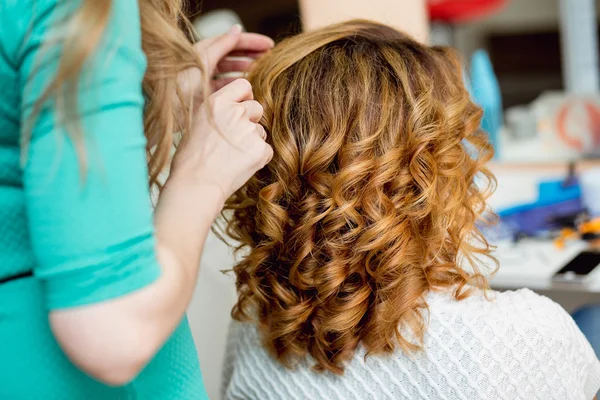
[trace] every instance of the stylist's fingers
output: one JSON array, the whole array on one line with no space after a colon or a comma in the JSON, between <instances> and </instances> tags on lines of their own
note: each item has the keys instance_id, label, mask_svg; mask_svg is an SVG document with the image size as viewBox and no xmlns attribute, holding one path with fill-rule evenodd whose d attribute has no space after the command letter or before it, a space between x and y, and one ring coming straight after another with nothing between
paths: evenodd
<instances>
[{"instance_id":1,"label":"stylist's fingers","mask_svg":"<svg viewBox=\"0 0 600 400\"><path fill-rule=\"evenodd\" d=\"M214 91L218 91L229 84L233 82L237 79L239 79L239 77L238 76L232 77L228 77L224 76L226 77L220 77L216 79L214 79L211 83L211 85Z\"/></svg>"},{"instance_id":2,"label":"stylist's fingers","mask_svg":"<svg viewBox=\"0 0 600 400\"><path fill-rule=\"evenodd\" d=\"M206 67L211 70L216 66L218 62L235 49L236 45L240 38L241 32L241 27L237 25L230 29L230 31L222 35L200 41L194 45L197 51L204 59L206 63Z\"/></svg>"},{"instance_id":3,"label":"stylist's fingers","mask_svg":"<svg viewBox=\"0 0 600 400\"><path fill-rule=\"evenodd\" d=\"M267 137L267 135L266 131L262 125L258 124L256 130L258 134L263 141L266 141Z\"/></svg>"},{"instance_id":4,"label":"stylist's fingers","mask_svg":"<svg viewBox=\"0 0 600 400\"><path fill-rule=\"evenodd\" d=\"M269 163L270 163L273 157L274 153L273 149L269 144L265 143L264 156L264 160L263 167Z\"/></svg>"},{"instance_id":5,"label":"stylist's fingers","mask_svg":"<svg viewBox=\"0 0 600 400\"><path fill-rule=\"evenodd\" d=\"M246 101L242 103L243 108L244 107L246 115L248 116L249 120L255 123L258 123L262 117L264 111L262 105L256 101L250 100L251 101Z\"/></svg>"},{"instance_id":6,"label":"stylist's fingers","mask_svg":"<svg viewBox=\"0 0 600 400\"><path fill-rule=\"evenodd\" d=\"M253 59L245 57L227 57L218 63L216 72L219 74L230 73L235 72L242 73L247 72L254 61Z\"/></svg>"},{"instance_id":7,"label":"stylist's fingers","mask_svg":"<svg viewBox=\"0 0 600 400\"><path fill-rule=\"evenodd\" d=\"M183 170L188 169L207 181L214 182L221 188L226 198L233 194L249 179L269 162L273 156L273 150L266 141L267 137L264 127L258 123L263 115L263 107L254 100L250 83L244 79L238 79L210 96L200 108L188 137L178 148L174 163L175 169Z\"/></svg>"},{"instance_id":8,"label":"stylist's fingers","mask_svg":"<svg viewBox=\"0 0 600 400\"><path fill-rule=\"evenodd\" d=\"M239 36L237 41L232 51L235 52L245 52L246 54L250 54L254 53L257 54L268 51L273 48L275 44L273 40L265 35L254 33L250 33L242 32Z\"/></svg>"},{"instance_id":9,"label":"stylist's fingers","mask_svg":"<svg viewBox=\"0 0 600 400\"><path fill-rule=\"evenodd\" d=\"M260 139L256 137L254 139L254 145L257 147L253 147L257 153L257 169L261 169L271 161L273 157L274 152L272 146L265 142L266 133L263 127L259 125L256 130L257 134L262 137Z\"/></svg>"},{"instance_id":10,"label":"stylist's fingers","mask_svg":"<svg viewBox=\"0 0 600 400\"><path fill-rule=\"evenodd\" d=\"M228 84L222 88L213 95L215 99L222 99L235 102L241 102L249 100L253 100L252 86L251 86L250 82L245 79L236 79L236 80Z\"/></svg>"},{"instance_id":11,"label":"stylist's fingers","mask_svg":"<svg viewBox=\"0 0 600 400\"><path fill-rule=\"evenodd\" d=\"M229 32L219 36L200 41L194 46L200 55L206 57L207 61L207 67L211 69L228 55L236 54L256 57L271 49L274 45L273 40L263 35L252 33L243 33L240 26L236 25L231 28Z\"/></svg>"}]
</instances>

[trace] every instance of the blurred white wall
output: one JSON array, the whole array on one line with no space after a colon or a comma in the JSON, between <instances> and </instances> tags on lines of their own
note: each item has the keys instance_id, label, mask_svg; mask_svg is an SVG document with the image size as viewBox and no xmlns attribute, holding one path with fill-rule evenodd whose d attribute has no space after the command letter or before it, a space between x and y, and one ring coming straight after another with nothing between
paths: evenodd
<instances>
[{"instance_id":1,"label":"blurred white wall","mask_svg":"<svg viewBox=\"0 0 600 400\"><path fill-rule=\"evenodd\" d=\"M559 26L559 21L560 13L558 0L512 0L502 9L488 18L456 26L454 33L454 37L456 41L455 46L464 54L470 54L475 50L484 46L483 40L486 33L491 32L499 33L522 32L531 32L557 30ZM597 15L600 11L600 0L596 0L596 9Z\"/></svg>"},{"instance_id":2,"label":"blurred white wall","mask_svg":"<svg viewBox=\"0 0 600 400\"><path fill-rule=\"evenodd\" d=\"M336 0L299 0L302 23L305 30L309 30L350 19L361 18L382 22L408 33L423 42L427 41L429 33L428 17L425 5L425 0L373 0L369 1L359 0L346 0L342 1Z\"/></svg>"},{"instance_id":3,"label":"blurred white wall","mask_svg":"<svg viewBox=\"0 0 600 400\"><path fill-rule=\"evenodd\" d=\"M197 348L205 385L210 398L215 400L220 398L221 373L226 342L226 335L230 320L230 311L236 299L233 276L222 274L222 270L230 269L233 265L233 257L227 246L211 233L207 240L202 258L200 275L194 297L188 309L188 317Z\"/></svg>"}]
</instances>

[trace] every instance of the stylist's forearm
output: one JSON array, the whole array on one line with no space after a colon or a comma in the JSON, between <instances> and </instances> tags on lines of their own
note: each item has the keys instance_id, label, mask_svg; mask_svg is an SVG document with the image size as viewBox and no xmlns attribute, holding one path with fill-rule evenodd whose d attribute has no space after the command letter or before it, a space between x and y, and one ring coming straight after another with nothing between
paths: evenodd
<instances>
[{"instance_id":1,"label":"stylist's forearm","mask_svg":"<svg viewBox=\"0 0 600 400\"><path fill-rule=\"evenodd\" d=\"M180 322L192 297L204 243L214 220L223 205L222 192L216 187L189 181L190 177L182 173L173 175L167 183L159 200L155 216L157 243L157 257L162 270L162 276L151 285L128 295L108 301L84 307L52 312L50 318L53 330L62 347L73 362L89 374L107 383L114 384L123 384L134 378L164 343Z\"/></svg>"},{"instance_id":2,"label":"stylist's forearm","mask_svg":"<svg viewBox=\"0 0 600 400\"><path fill-rule=\"evenodd\" d=\"M157 290L161 292L157 298L158 314L155 309L149 314L154 320L149 323L155 323L157 338L159 343L168 336L180 321L191 299L196 284L201 256L208 233L224 202L222 191L216 186L194 181L194 177L183 172L173 174L166 184L158 204L155 215L155 222L157 242L157 255L163 271L162 282L157 282Z\"/></svg>"},{"instance_id":3,"label":"stylist's forearm","mask_svg":"<svg viewBox=\"0 0 600 400\"><path fill-rule=\"evenodd\" d=\"M203 245L212 224L222 208L225 200L222 191L217 186L202 182L197 182L192 174L188 174L184 171L177 171L168 180L159 201L155 214L156 235L160 248L165 247L172 252L191 279L195 279L199 264Z\"/></svg>"}]
</instances>

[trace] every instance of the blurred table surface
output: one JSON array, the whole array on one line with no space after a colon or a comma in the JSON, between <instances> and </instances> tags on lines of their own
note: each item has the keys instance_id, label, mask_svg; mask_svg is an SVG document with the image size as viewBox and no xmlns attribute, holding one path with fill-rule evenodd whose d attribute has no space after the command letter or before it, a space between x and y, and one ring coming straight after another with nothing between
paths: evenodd
<instances>
[{"instance_id":1,"label":"blurred table surface","mask_svg":"<svg viewBox=\"0 0 600 400\"><path fill-rule=\"evenodd\" d=\"M582 242L569 242L564 250L559 250L551 241L527 239L514 244L508 241L497 243L497 249L495 255L499 262L499 269L491 281L493 286L499 288L509 288L528 287L535 290L555 290L600 293L600 277L591 281L587 285L567 284L556 284L552 282L552 276L587 246ZM519 163L495 162L490 164L490 168L497 178L497 189L488 202L493 210L497 211L520 204L525 204L535 201L538 196L538 186L541 181L559 179L565 179L568 174L568 163L564 162L542 163ZM576 163L578 172L590 168L600 166L599 161L586 161L582 160Z\"/></svg>"},{"instance_id":2,"label":"blurred table surface","mask_svg":"<svg viewBox=\"0 0 600 400\"><path fill-rule=\"evenodd\" d=\"M503 242L498 244L494 254L499 263L499 268L490 281L493 288L502 289L511 289L525 287L535 290L550 291L548 290L575 292L600 293L600 274L594 272L585 283L557 283L552 281L554 274L567 264L574 257L588 247L584 242L570 242L564 249L558 249L551 241L526 239L517 243ZM489 263L488 267L493 268L493 264Z\"/></svg>"},{"instance_id":3,"label":"blurred table surface","mask_svg":"<svg viewBox=\"0 0 600 400\"><path fill-rule=\"evenodd\" d=\"M551 241L535 240L523 240L516 244L508 242L495 243L497 247L495 255L499 262L499 269L490 281L493 288L498 290L515 289L526 287L551 298L561 305L570 312L586 304L600 304L600 274L585 284L552 283L552 276L587 246L581 242L570 242L564 250L557 249ZM490 205L496 211L519 204L536 201L538 182L549 179L564 179L569 171L567 162L539 163L517 163L495 162L490 164L490 168L498 180L497 190L490 199ZM579 161L577 165L577 171L600 166L599 161Z\"/></svg>"}]
</instances>

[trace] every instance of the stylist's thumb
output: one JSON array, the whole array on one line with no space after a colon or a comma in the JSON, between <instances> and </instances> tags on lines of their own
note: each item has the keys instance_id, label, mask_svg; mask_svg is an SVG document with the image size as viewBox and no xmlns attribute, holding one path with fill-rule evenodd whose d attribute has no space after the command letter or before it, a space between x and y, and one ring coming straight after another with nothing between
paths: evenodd
<instances>
[{"instance_id":1,"label":"stylist's thumb","mask_svg":"<svg viewBox=\"0 0 600 400\"><path fill-rule=\"evenodd\" d=\"M240 25L236 24L226 33L216 37L204 40L198 43L200 54L206 58L209 68L216 66L224 57L235 49L240 37L242 30Z\"/></svg>"}]
</instances>

